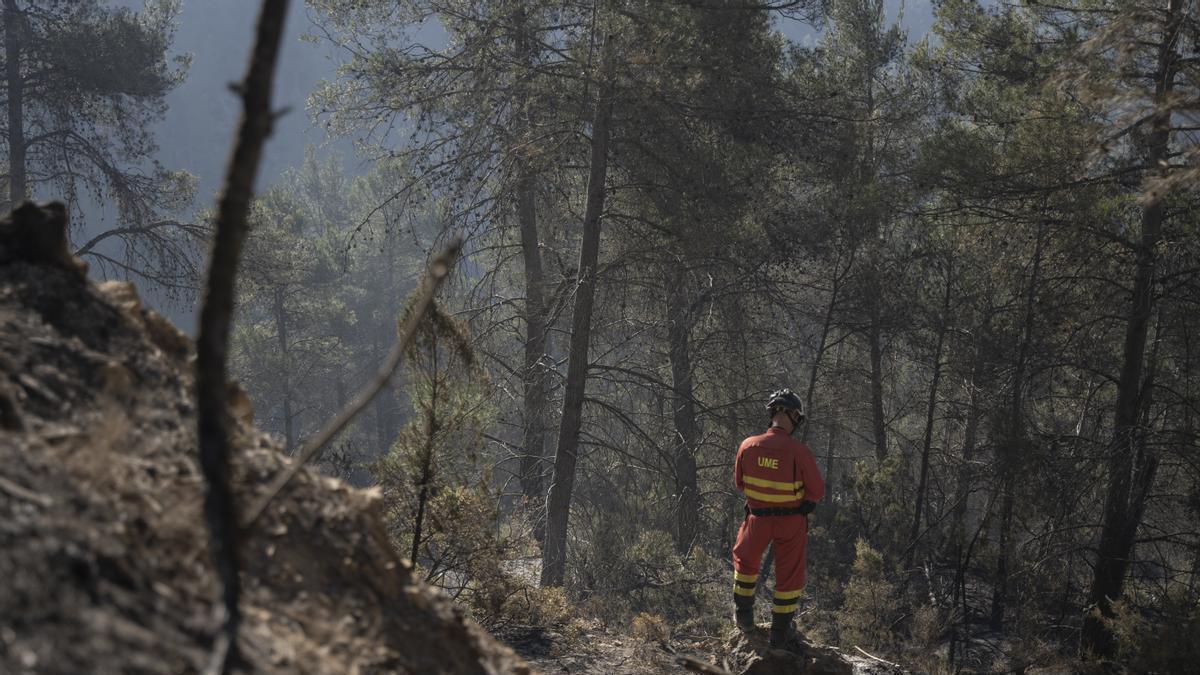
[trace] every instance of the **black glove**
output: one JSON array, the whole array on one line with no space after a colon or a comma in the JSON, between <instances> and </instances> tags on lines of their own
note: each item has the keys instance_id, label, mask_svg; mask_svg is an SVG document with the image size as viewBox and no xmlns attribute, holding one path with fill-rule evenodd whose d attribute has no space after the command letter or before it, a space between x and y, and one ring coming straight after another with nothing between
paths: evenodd
<instances>
[{"instance_id":1,"label":"black glove","mask_svg":"<svg viewBox=\"0 0 1200 675\"><path fill-rule=\"evenodd\" d=\"M799 510L800 514L806 516L813 512L816 507L816 503L808 500L803 500L799 506Z\"/></svg>"}]
</instances>

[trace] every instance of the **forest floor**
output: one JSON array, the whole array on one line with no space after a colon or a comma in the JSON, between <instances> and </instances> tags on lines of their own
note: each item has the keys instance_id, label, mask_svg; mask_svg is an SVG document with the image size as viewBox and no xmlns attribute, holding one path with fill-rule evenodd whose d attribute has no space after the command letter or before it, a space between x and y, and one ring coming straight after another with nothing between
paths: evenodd
<instances>
[{"instance_id":1,"label":"forest floor","mask_svg":"<svg viewBox=\"0 0 1200 675\"><path fill-rule=\"evenodd\" d=\"M599 621L580 619L557 631L533 626L497 628L496 635L523 657L538 671L546 674L569 673L588 675L660 675L688 670L715 673L727 672L748 675L788 675L804 673L810 675L896 675L906 671L857 654L846 654L835 648L816 645L798 633L785 649L771 649L767 643L768 624L764 623L754 632L744 635L733 626L731 602L728 628L721 636L638 635L638 630L622 631L607 627ZM540 558L535 556L512 561L505 566L506 573L523 583L535 587L540 576ZM662 626L668 634L671 628Z\"/></svg>"},{"instance_id":2,"label":"forest floor","mask_svg":"<svg viewBox=\"0 0 1200 675\"><path fill-rule=\"evenodd\" d=\"M674 640L654 641L598 628L567 636L558 632L537 630L500 635L538 671L546 674L569 673L588 675L659 675L686 671L752 675L902 675L905 670L860 656L843 653L836 649L813 644L798 636L781 650L767 646L767 631L764 624L754 633L743 635L731 629L726 637L691 641Z\"/></svg>"}]
</instances>

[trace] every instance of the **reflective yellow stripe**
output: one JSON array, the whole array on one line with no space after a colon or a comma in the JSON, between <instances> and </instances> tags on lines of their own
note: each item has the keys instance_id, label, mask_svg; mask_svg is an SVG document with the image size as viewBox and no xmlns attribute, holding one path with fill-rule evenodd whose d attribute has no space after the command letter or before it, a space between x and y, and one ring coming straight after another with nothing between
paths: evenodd
<instances>
[{"instance_id":1,"label":"reflective yellow stripe","mask_svg":"<svg viewBox=\"0 0 1200 675\"><path fill-rule=\"evenodd\" d=\"M775 601L790 600L796 599L801 596L803 589L790 591L782 591L776 590L774 594Z\"/></svg>"},{"instance_id":2,"label":"reflective yellow stripe","mask_svg":"<svg viewBox=\"0 0 1200 675\"><path fill-rule=\"evenodd\" d=\"M735 585L733 590L735 594L745 596L753 596L755 593L755 589L751 588L745 588Z\"/></svg>"},{"instance_id":3,"label":"reflective yellow stripe","mask_svg":"<svg viewBox=\"0 0 1200 675\"><path fill-rule=\"evenodd\" d=\"M785 605L775 604L772 609L773 613L777 613L782 614L796 612L798 605L796 604L791 604Z\"/></svg>"},{"instance_id":4,"label":"reflective yellow stripe","mask_svg":"<svg viewBox=\"0 0 1200 675\"><path fill-rule=\"evenodd\" d=\"M746 484L756 486L789 491L793 491L803 484L799 482L793 483L774 481L744 475L743 479Z\"/></svg>"},{"instance_id":5,"label":"reflective yellow stripe","mask_svg":"<svg viewBox=\"0 0 1200 675\"><path fill-rule=\"evenodd\" d=\"M763 493L748 488L743 491L747 497L761 501L768 502L777 503L797 501L798 497L794 494L784 495Z\"/></svg>"},{"instance_id":6,"label":"reflective yellow stripe","mask_svg":"<svg viewBox=\"0 0 1200 675\"><path fill-rule=\"evenodd\" d=\"M734 574L735 581L740 581L750 583L755 583L757 580L759 575L748 575L740 573L735 571Z\"/></svg>"}]
</instances>

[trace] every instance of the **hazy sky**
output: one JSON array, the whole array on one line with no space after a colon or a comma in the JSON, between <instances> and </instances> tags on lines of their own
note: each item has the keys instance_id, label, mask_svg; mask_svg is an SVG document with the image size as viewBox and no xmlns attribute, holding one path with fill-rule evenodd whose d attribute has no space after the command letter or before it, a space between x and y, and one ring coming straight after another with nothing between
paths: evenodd
<instances>
[{"instance_id":1,"label":"hazy sky","mask_svg":"<svg viewBox=\"0 0 1200 675\"><path fill-rule=\"evenodd\" d=\"M200 179L198 200L204 204L211 203L222 176L239 113L240 101L228 88L229 83L240 81L244 74L259 3L248 0L184 0L173 51L192 55L192 64L187 80L168 96L169 111L159 133L159 160L165 167L188 170ZM290 108L290 112L281 118L267 144L260 173L260 185L272 183L288 167L298 164L303 158L305 145L321 145L326 140L322 130L311 125L305 106L307 97L319 81L334 74L333 49L303 41L299 38L312 27L302 1L292 1L277 74L273 103L277 109ZM339 147L348 156L349 147Z\"/></svg>"}]
</instances>

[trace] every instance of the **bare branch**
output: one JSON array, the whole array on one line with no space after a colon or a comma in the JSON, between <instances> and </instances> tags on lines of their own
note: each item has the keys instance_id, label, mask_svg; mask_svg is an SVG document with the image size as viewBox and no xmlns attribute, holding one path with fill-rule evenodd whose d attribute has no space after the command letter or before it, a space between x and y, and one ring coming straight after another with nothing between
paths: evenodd
<instances>
[{"instance_id":1,"label":"bare branch","mask_svg":"<svg viewBox=\"0 0 1200 675\"><path fill-rule=\"evenodd\" d=\"M243 114L218 207L215 235L198 327L196 372L197 428L201 467L206 480L205 515L210 531L213 558L222 587L223 604L218 611L224 624L215 642L206 673L220 675L230 672L236 653L240 616L238 602L240 592L237 557L238 537L228 470L230 419L228 414L227 361L237 268L248 229L247 215L263 146L271 130L272 116L270 102L274 73L288 0L264 0L260 11L254 48L241 89Z\"/></svg>"}]
</instances>

